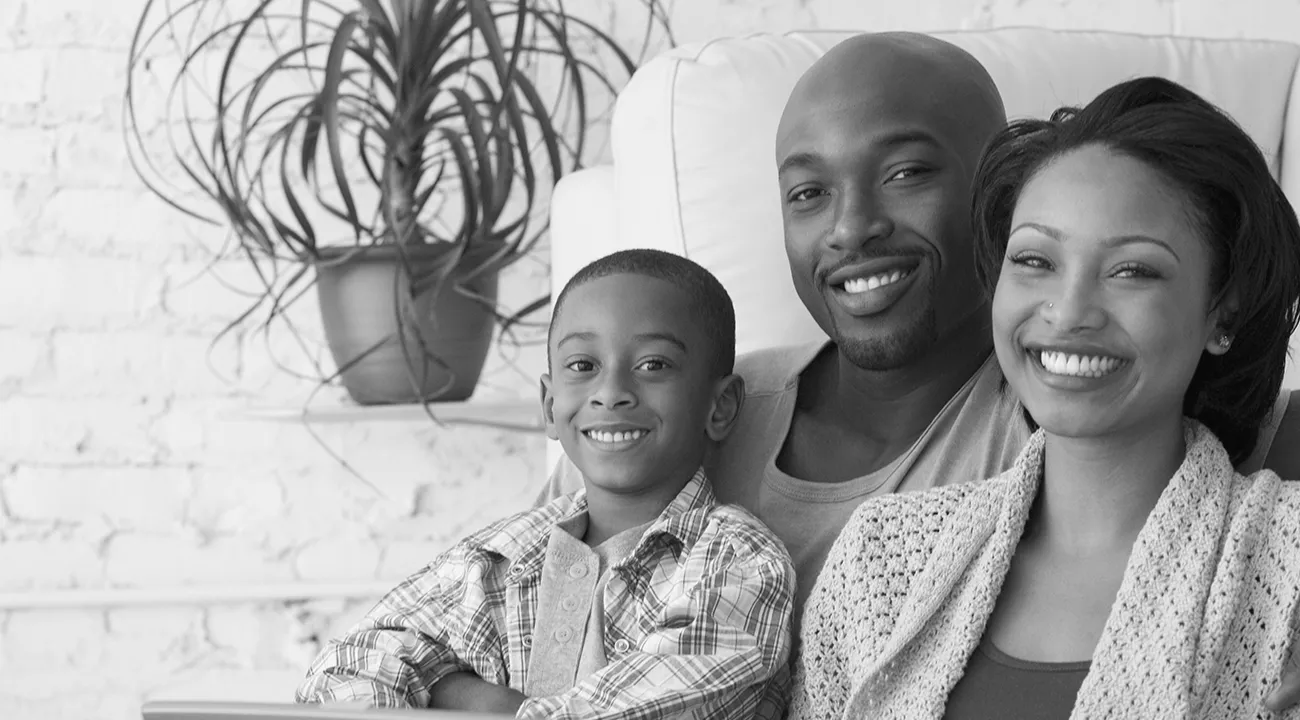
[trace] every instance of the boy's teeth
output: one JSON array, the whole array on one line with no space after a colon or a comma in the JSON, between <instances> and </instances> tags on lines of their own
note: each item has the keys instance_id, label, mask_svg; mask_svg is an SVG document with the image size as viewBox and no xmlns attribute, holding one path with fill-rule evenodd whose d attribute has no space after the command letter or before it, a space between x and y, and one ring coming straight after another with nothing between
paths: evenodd
<instances>
[{"instance_id":1,"label":"boy's teeth","mask_svg":"<svg viewBox=\"0 0 1300 720\"><path fill-rule=\"evenodd\" d=\"M856 278L848 280L844 284L845 291L851 293L859 293L868 291L892 284L908 276L912 270L895 270L881 273L864 278Z\"/></svg>"},{"instance_id":2,"label":"boy's teeth","mask_svg":"<svg viewBox=\"0 0 1300 720\"><path fill-rule=\"evenodd\" d=\"M1110 374L1124 365L1125 361L1118 358L1099 356L1086 356L1056 351L1044 350L1039 353L1040 362L1047 371L1053 374L1093 378L1097 378Z\"/></svg>"},{"instance_id":3,"label":"boy's teeth","mask_svg":"<svg viewBox=\"0 0 1300 720\"><path fill-rule=\"evenodd\" d=\"M592 430L587 432L587 435L598 442L605 443L615 443L626 442L638 439L647 433L643 430L639 430L616 432L612 432Z\"/></svg>"}]
</instances>

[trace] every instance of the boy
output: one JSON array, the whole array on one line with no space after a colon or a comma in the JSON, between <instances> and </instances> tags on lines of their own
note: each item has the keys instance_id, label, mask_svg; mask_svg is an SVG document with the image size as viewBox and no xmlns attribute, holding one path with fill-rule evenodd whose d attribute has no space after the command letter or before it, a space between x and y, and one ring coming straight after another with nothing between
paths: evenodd
<instances>
[{"instance_id":1,"label":"boy","mask_svg":"<svg viewBox=\"0 0 1300 720\"><path fill-rule=\"evenodd\" d=\"M541 378L542 404L549 437L558 439L583 476L584 489L489 526L458 544L386 596L357 627L322 651L296 695L300 702L358 700L381 706L438 707L513 713L527 718L778 718L785 711L795 571L782 543L747 511L717 504L701 468L707 450L729 432L744 399L743 381L734 372L734 308L724 288L710 273L685 258L653 250L629 250L594 261L571 279L556 300L548 337L548 373Z\"/></svg>"}]
</instances>

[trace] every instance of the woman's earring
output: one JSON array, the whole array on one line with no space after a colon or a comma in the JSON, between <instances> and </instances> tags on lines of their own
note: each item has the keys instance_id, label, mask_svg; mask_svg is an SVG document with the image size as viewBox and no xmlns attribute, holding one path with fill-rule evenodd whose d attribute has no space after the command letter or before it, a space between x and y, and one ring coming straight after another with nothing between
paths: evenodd
<instances>
[{"instance_id":1,"label":"woman's earring","mask_svg":"<svg viewBox=\"0 0 1300 720\"><path fill-rule=\"evenodd\" d=\"M1227 333L1223 333L1219 336L1218 345L1222 350L1227 351L1230 347L1232 343L1232 338Z\"/></svg>"}]
</instances>

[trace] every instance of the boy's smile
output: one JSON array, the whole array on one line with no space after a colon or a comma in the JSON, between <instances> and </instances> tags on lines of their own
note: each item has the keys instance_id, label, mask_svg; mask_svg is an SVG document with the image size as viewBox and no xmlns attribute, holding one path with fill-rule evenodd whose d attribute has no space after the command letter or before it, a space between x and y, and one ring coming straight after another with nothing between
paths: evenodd
<instances>
[{"instance_id":1,"label":"boy's smile","mask_svg":"<svg viewBox=\"0 0 1300 720\"><path fill-rule=\"evenodd\" d=\"M583 429L582 434L594 443L600 450L621 451L632 447L649 434L650 429L632 427L620 423L609 426L600 426Z\"/></svg>"},{"instance_id":2,"label":"boy's smile","mask_svg":"<svg viewBox=\"0 0 1300 720\"><path fill-rule=\"evenodd\" d=\"M550 437L557 439L587 480L588 493L642 499L661 498L665 504L675 497L703 461L718 378L713 378L711 340L695 318L688 297L669 281L633 274L616 274L593 279L571 290L551 331L551 373L543 379L544 411Z\"/></svg>"}]
</instances>

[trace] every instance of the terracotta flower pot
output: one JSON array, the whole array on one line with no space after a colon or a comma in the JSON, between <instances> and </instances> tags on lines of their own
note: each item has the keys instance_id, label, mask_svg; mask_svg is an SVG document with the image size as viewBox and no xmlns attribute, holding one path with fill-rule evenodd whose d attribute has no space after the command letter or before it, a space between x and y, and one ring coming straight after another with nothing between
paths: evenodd
<instances>
[{"instance_id":1,"label":"terracotta flower pot","mask_svg":"<svg viewBox=\"0 0 1300 720\"><path fill-rule=\"evenodd\" d=\"M451 258L444 244L415 246L406 251L408 270L403 268L396 246L386 245L363 248L324 248L316 265L318 296L327 342L347 392L361 405L463 401L471 396L476 386L491 343L495 323L493 313L481 303L456 290L466 271L477 268L497 246L472 247L441 286L411 297L411 277L419 278L445 267ZM497 296L498 273L485 271L463 287L494 304Z\"/></svg>"}]
</instances>

